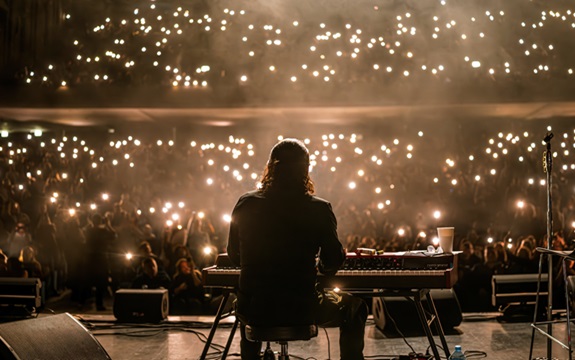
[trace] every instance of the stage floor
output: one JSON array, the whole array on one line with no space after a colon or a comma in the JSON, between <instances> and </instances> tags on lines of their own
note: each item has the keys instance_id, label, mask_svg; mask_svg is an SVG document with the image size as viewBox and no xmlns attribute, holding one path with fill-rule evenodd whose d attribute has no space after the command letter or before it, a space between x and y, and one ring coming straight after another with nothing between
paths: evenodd
<instances>
[{"instance_id":1,"label":"stage floor","mask_svg":"<svg viewBox=\"0 0 575 360\"><path fill-rule=\"evenodd\" d=\"M153 360L168 359L173 360L198 359L203 349L204 344L196 333L190 331L196 331L207 336L209 328L186 327L190 324L210 323L214 317L170 317L164 328L160 326L152 328L132 328L113 330L92 330L93 334L114 360L142 359ZM461 334L445 335L448 344L451 349L459 343L465 351L481 351L486 353L486 358L495 360L528 359L531 336L531 328L529 323L500 323L490 314L465 314L466 319L457 329ZM330 328L325 331L321 328L318 337L309 341L291 342L289 348L293 359L339 359L338 330ZM391 359L393 355L407 355L411 350L402 338L386 338L370 320L366 329L364 356L373 359ZM429 344L425 336L406 337L407 342L418 352L425 353ZM215 335L214 342L224 346L230 332L230 322L234 319L229 317ZM547 344L544 336L535 334L534 357L545 357ZM110 315L98 315L87 314L78 316L97 326L101 321L110 320ZM239 334L236 333L230 351L229 359L239 359ZM553 345L553 356L559 359L567 359L567 352L558 345ZM565 325L555 325L554 332L565 343ZM209 359L218 359L217 350L211 350ZM279 352L279 345L271 344L274 350ZM470 359L482 358L478 356ZM435 337L437 344L439 339Z\"/></svg>"},{"instance_id":2,"label":"stage floor","mask_svg":"<svg viewBox=\"0 0 575 360\"><path fill-rule=\"evenodd\" d=\"M140 326L119 328L112 313L113 304L110 298L104 299L108 310L101 312L96 311L92 303L81 309L72 306L66 294L50 302L49 307L57 313L67 312L79 318L106 350L113 360L133 360L137 359L156 360L198 360L205 344L200 337L206 338L209 332L214 316L199 316L171 317L162 325ZM464 351L479 351L487 353L485 358L495 360L528 359L532 330L529 322L506 323L497 321L497 313L463 313L464 321L453 331L447 332L446 339L451 352L455 345L461 345ZM292 359L339 359L338 328L319 329L318 337L309 341L291 342L289 348ZM364 354L367 359L390 359L394 356L408 354L411 350L401 337L387 337L377 329L370 315L366 329ZM225 345L229 335L233 317L222 320L213 342L220 345ZM535 334L533 358L546 358L547 341L543 335ZM425 353L429 345L426 336L413 336L405 338L416 352ZM229 359L238 359L240 338L237 330L231 346ZM565 324L554 325L554 333L563 343L567 343L566 337ZM568 353L557 344L553 343L553 357L559 359L568 359ZM219 359L216 349L211 349L209 359ZM273 351L279 351L279 345L272 344ZM436 343L440 345L439 337L435 337ZM478 356L469 359L478 359L482 357Z\"/></svg>"}]
</instances>

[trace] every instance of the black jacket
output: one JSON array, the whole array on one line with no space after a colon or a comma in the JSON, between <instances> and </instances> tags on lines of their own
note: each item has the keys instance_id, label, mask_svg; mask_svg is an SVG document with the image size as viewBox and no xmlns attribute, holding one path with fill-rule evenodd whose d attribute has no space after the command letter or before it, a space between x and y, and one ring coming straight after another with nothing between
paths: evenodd
<instances>
[{"instance_id":1,"label":"black jacket","mask_svg":"<svg viewBox=\"0 0 575 360\"><path fill-rule=\"evenodd\" d=\"M316 259L319 253L319 265L323 273L334 274L344 261L345 254L337 235L337 222L329 202L315 196L286 194L264 194L258 191L252 191L241 196L233 211L227 252L232 262L241 268L238 298L238 313L251 324L266 323L277 325L291 325L313 321L313 313L318 300L315 288L318 263Z\"/></svg>"}]
</instances>

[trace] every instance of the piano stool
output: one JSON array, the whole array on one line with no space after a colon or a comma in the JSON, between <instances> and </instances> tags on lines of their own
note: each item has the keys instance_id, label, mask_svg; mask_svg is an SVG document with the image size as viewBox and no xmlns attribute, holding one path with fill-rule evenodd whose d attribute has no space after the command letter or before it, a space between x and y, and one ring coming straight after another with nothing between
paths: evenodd
<instances>
[{"instance_id":1,"label":"piano stool","mask_svg":"<svg viewBox=\"0 0 575 360\"><path fill-rule=\"evenodd\" d=\"M246 338L251 341L258 341L267 342L266 352L270 347L270 342L276 342L280 344L281 348L279 360L289 360L288 347L288 341L294 341L309 340L318 334L318 326L313 324L312 325L308 325L284 327L263 327L246 325Z\"/></svg>"}]
</instances>

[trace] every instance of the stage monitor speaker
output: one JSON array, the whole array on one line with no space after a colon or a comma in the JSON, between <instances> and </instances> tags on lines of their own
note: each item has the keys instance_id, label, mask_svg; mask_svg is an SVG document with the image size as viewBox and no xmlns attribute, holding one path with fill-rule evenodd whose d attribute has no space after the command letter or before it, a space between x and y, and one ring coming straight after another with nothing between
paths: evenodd
<instances>
[{"instance_id":1,"label":"stage monitor speaker","mask_svg":"<svg viewBox=\"0 0 575 360\"><path fill-rule=\"evenodd\" d=\"M539 276L536 272L532 274L501 274L492 276L492 306L503 306L511 304L534 304L536 298ZM548 274L544 273L541 275L540 294L541 298L548 296Z\"/></svg>"},{"instance_id":2,"label":"stage monitor speaker","mask_svg":"<svg viewBox=\"0 0 575 360\"><path fill-rule=\"evenodd\" d=\"M115 292L113 313L117 320L121 322L159 322L167 318L169 311L169 304L168 291L164 289L121 289Z\"/></svg>"},{"instance_id":3,"label":"stage monitor speaker","mask_svg":"<svg viewBox=\"0 0 575 360\"><path fill-rule=\"evenodd\" d=\"M0 324L0 359L10 360L110 360L110 357L100 344L85 327L69 314L64 314L46 316Z\"/></svg>"},{"instance_id":4,"label":"stage monitor speaker","mask_svg":"<svg viewBox=\"0 0 575 360\"><path fill-rule=\"evenodd\" d=\"M381 330L385 329L386 323L385 308L381 297L374 297L372 303L372 311L374 322L377 328Z\"/></svg>"},{"instance_id":5,"label":"stage monitor speaker","mask_svg":"<svg viewBox=\"0 0 575 360\"><path fill-rule=\"evenodd\" d=\"M404 297L374 297L372 310L375 324L378 329L386 334L392 335L396 333L392 319L395 321L399 330L406 336L424 336L425 334L413 301ZM460 304L453 289L434 289L430 291L443 329L447 334L452 329L460 325L463 319ZM427 309L427 301L425 297L422 302L424 308ZM430 327L434 330L434 326Z\"/></svg>"},{"instance_id":6,"label":"stage monitor speaker","mask_svg":"<svg viewBox=\"0 0 575 360\"><path fill-rule=\"evenodd\" d=\"M30 317L37 312L37 309L42 306L42 299L41 292L42 284L39 278L12 278L0 277L0 318L11 319L16 319Z\"/></svg>"}]
</instances>

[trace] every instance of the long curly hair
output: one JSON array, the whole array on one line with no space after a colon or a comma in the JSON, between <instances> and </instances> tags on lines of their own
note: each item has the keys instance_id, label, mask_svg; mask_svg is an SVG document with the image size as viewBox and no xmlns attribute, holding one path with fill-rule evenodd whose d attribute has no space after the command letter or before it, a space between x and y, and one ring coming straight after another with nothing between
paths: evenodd
<instances>
[{"instance_id":1,"label":"long curly hair","mask_svg":"<svg viewBox=\"0 0 575 360\"><path fill-rule=\"evenodd\" d=\"M314 185L309 175L309 152L301 140L289 138L281 141L272 148L269 159L265 168L260 182L262 186L258 189L264 193L276 193L305 194L310 195L314 193Z\"/></svg>"}]
</instances>

